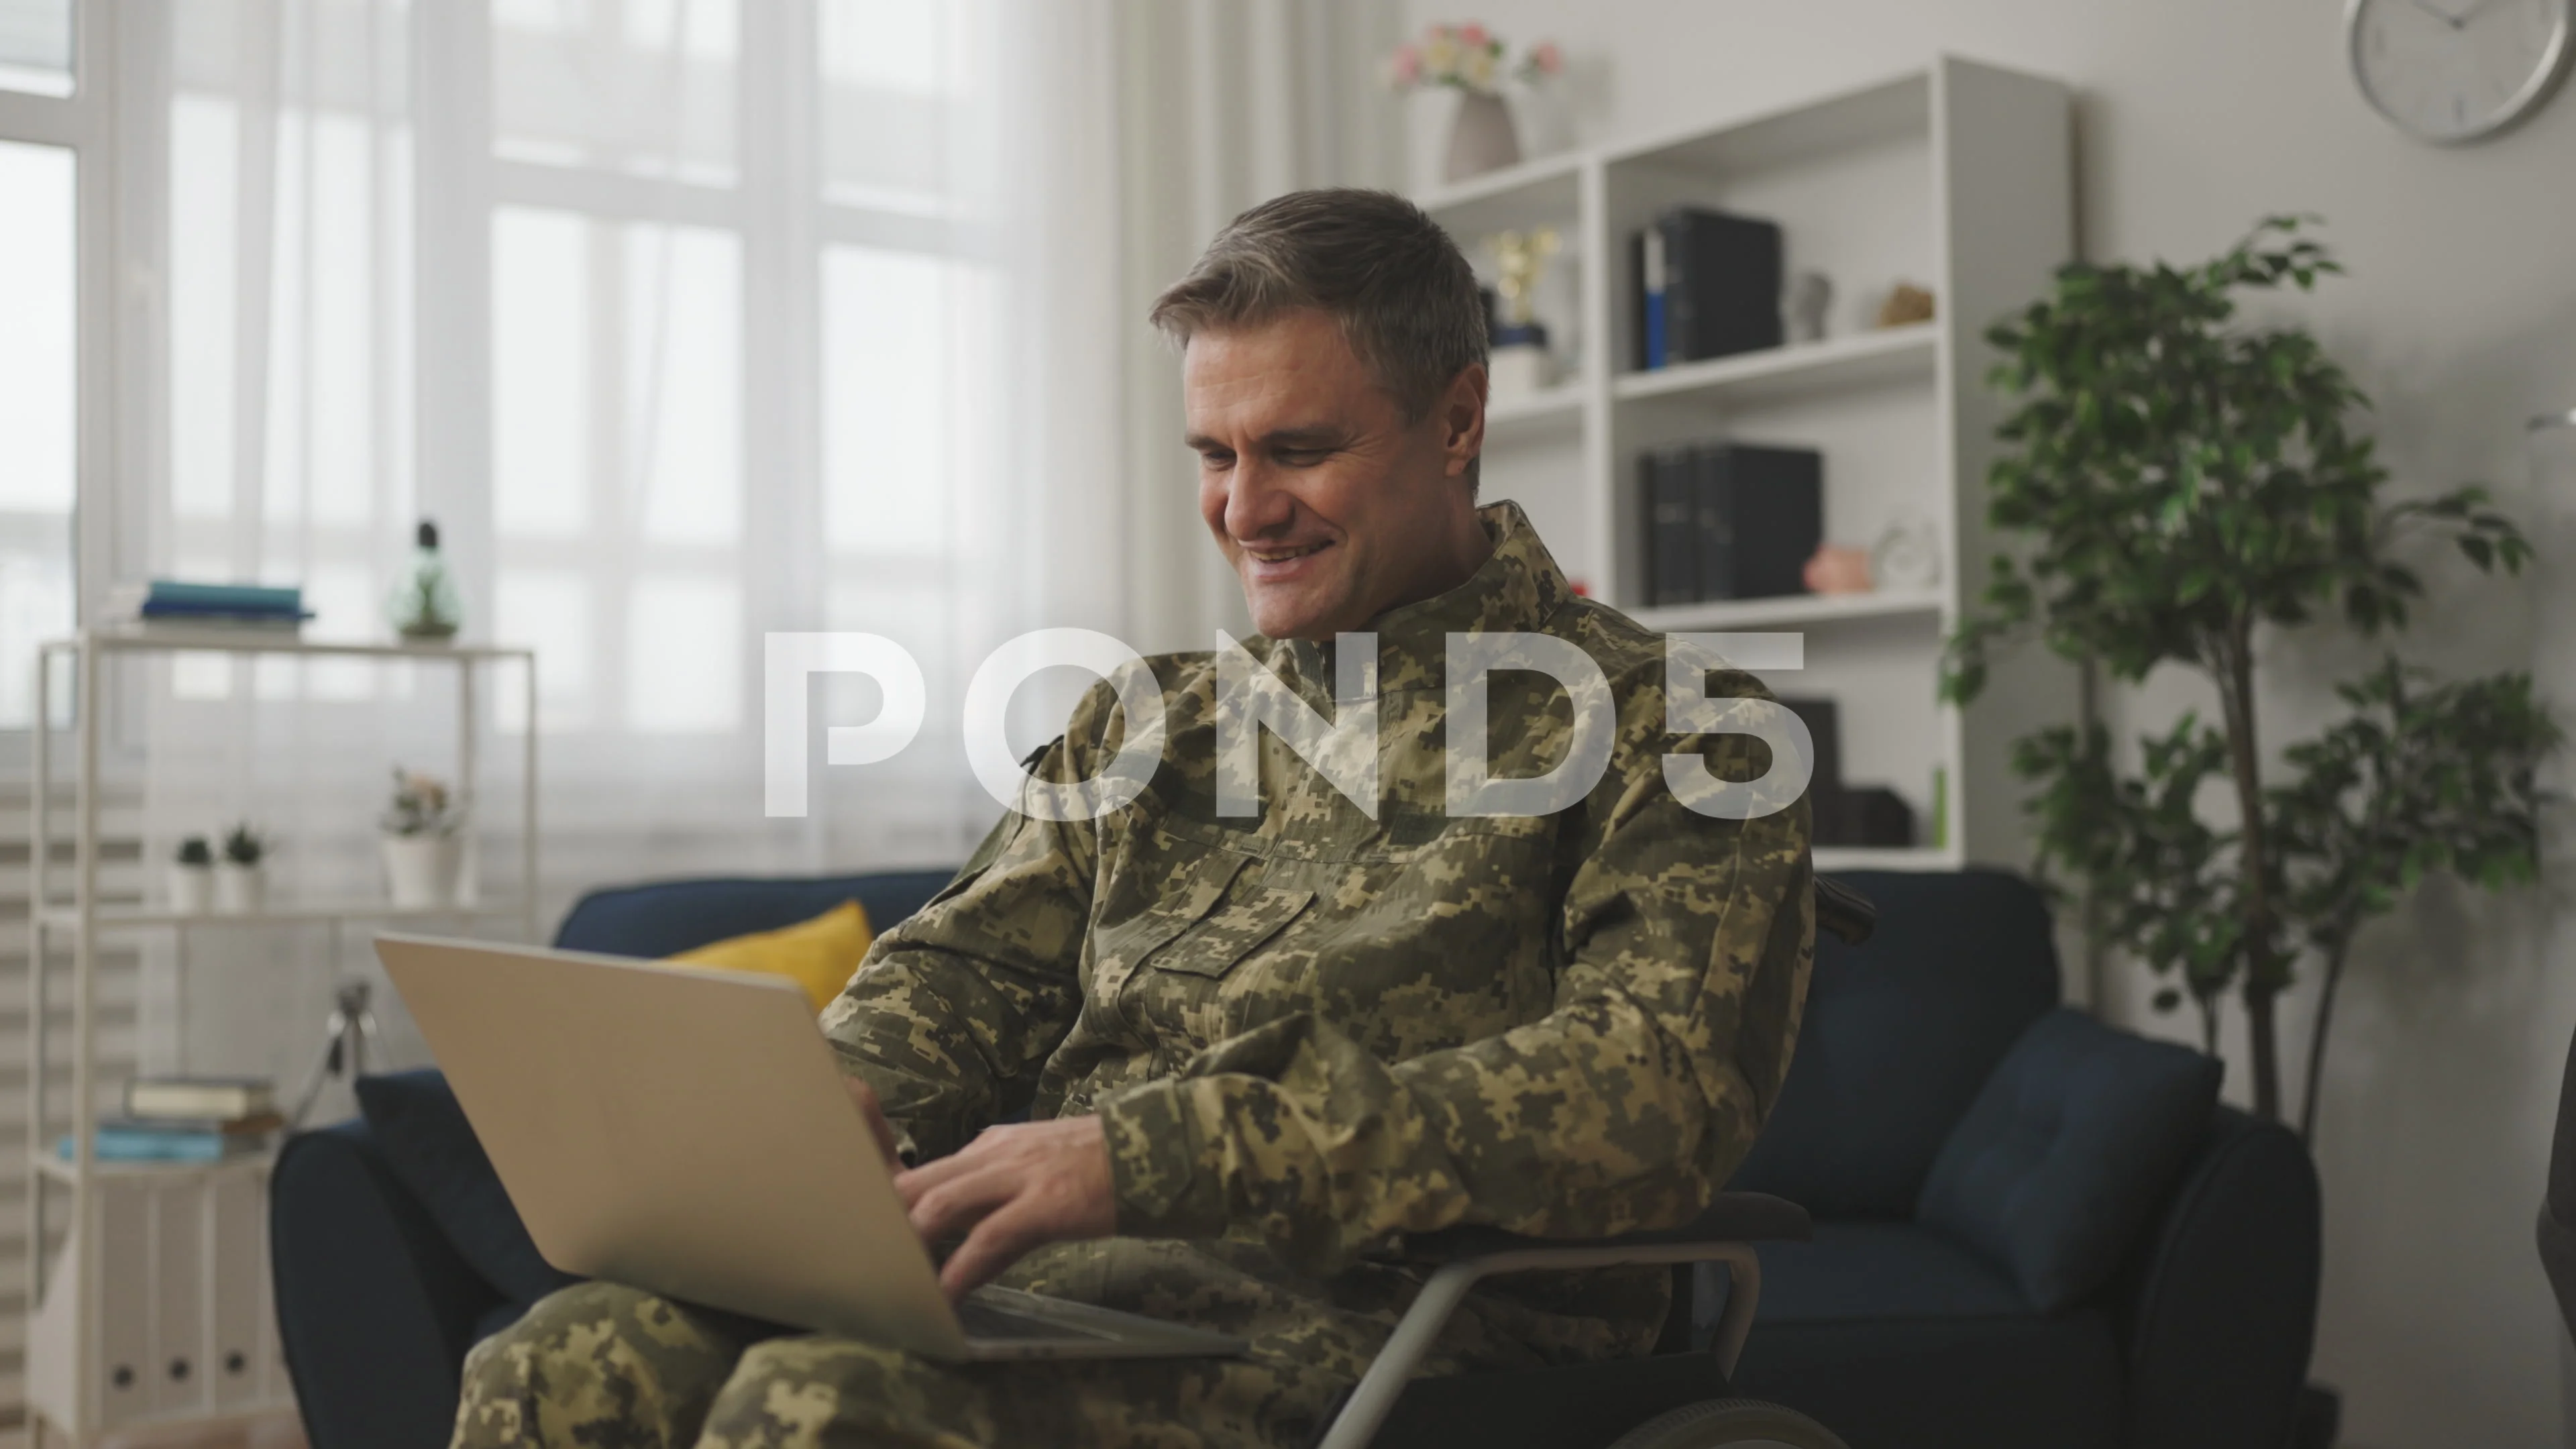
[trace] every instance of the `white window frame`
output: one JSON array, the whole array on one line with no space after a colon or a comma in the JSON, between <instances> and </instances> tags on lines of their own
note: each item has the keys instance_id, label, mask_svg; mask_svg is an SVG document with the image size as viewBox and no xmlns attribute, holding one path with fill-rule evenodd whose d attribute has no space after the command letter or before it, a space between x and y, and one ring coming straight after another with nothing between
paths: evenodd
<instances>
[{"instance_id":1,"label":"white window frame","mask_svg":"<svg viewBox=\"0 0 2576 1449\"><path fill-rule=\"evenodd\" d=\"M64 148L72 153L75 170L75 474L71 529L74 618L84 623L94 618L112 571L120 438L117 426L118 351L125 337L113 283L120 251L113 78L118 16L115 0L73 0L73 92L61 97L0 89L0 140ZM29 728L0 728L0 767L22 776L29 760Z\"/></svg>"},{"instance_id":2,"label":"white window frame","mask_svg":"<svg viewBox=\"0 0 2576 1449\"><path fill-rule=\"evenodd\" d=\"M828 199L822 185L820 10L817 0L744 0L737 43L734 180L728 187L495 156L490 6L472 2L418 7L419 107L443 114L442 126L418 129L419 467L421 502L460 541L471 597L492 600L492 572L504 558L526 557L535 546L495 536L488 485L495 444L489 387L492 219L503 208L543 209L599 225L668 222L726 232L738 238L742 268L741 405L742 528L732 569L742 591L744 634L812 627L827 564L822 447L822 272L826 246L853 244L949 259L983 251L971 228ZM596 716L570 734L621 734L623 645L595 637L590 688ZM581 564L594 598L629 599L635 578L659 558L645 544ZM759 650L741 651L743 709L757 708ZM588 345L599 363L614 355L596 332ZM598 612L595 629L615 622Z\"/></svg>"}]
</instances>

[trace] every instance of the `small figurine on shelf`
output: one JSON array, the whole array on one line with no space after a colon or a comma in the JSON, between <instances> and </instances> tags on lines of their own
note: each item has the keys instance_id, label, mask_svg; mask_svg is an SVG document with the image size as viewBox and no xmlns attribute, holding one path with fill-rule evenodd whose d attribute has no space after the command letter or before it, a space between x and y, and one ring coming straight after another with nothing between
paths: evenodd
<instances>
[{"instance_id":1,"label":"small figurine on shelf","mask_svg":"<svg viewBox=\"0 0 2576 1449\"><path fill-rule=\"evenodd\" d=\"M1871 551L1872 572L1884 587L1921 591L1934 587L1940 580L1940 547L1938 535L1930 519L1919 512L1907 512L1891 522Z\"/></svg>"},{"instance_id":2,"label":"small figurine on shelf","mask_svg":"<svg viewBox=\"0 0 2576 1449\"><path fill-rule=\"evenodd\" d=\"M170 909L180 914L201 915L210 911L213 895L215 871L213 850L207 837L192 834L178 845L169 876Z\"/></svg>"},{"instance_id":3,"label":"small figurine on shelf","mask_svg":"<svg viewBox=\"0 0 2576 1449\"><path fill-rule=\"evenodd\" d=\"M1878 329L1896 328L1932 320L1936 311L1934 294L1927 289L1899 281L1882 302L1875 319Z\"/></svg>"},{"instance_id":4,"label":"small figurine on shelf","mask_svg":"<svg viewBox=\"0 0 2576 1449\"><path fill-rule=\"evenodd\" d=\"M459 593L440 553L439 533L434 521L423 519L417 527L415 553L407 576L388 599L387 608L391 621L403 640L418 643L443 643L452 640L460 627L462 612Z\"/></svg>"},{"instance_id":5,"label":"small figurine on shelf","mask_svg":"<svg viewBox=\"0 0 2576 1449\"><path fill-rule=\"evenodd\" d=\"M1495 260L1503 314L1489 344L1489 399L1494 402L1507 402L1537 394L1555 381L1546 328L1534 319L1534 292L1547 263L1561 248L1559 233L1547 226L1526 231L1507 230L1486 239Z\"/></svg>"},{"instance_id":6,"label":"small figurine on shelf","mask_svg":"<svg viewBox=\"0 0 2576 1449\"><path fill-rule=\"evenodd\" d=\"M1810 592L1822 595L1841 595L1867 593L1873 589L1869 553L1863 549L1828 544L1819 548L1804 566L1803 581Z\"/></svg>"},{"instance_id":7,"label":"small figurine on shelf","mask_svg":"<svg viewBox=\"0 0 2576 1449\"><path fill-rule=\"evenodd\" d=\"M429 775L405 771L398 766L394 770L395 791L380 823L380 845L393 905L405 909L428 909L449 906L456 903L461 870L463 813L445 782Z\"/></svg>"},{"instance_id":8,"label":"small figurine on shelf","mask_svg":"<svg viewBox=\"0 0 2576 1449\"><path fill-rule=\"evenodd\" d=\"M214 909L225 914L256 914L264 908L265 895L264 860L268 843L248 822L236 825L224 838L222 857L214 876Z\"/></svg>"},{"instance_id":9,"label":"small figurine on shelf","mask_svg":"<svg viewBox=\"0 0 2576 1449\"><path fill-rule=\"evenodd\" d=\"M1833 296L1833 284L1823 272L1805 271L1792 278L1783 299L1783 313L1787 340L1792 343L1813 343L1826 340L1829 312Z\"/></svg>"}]
</instances>

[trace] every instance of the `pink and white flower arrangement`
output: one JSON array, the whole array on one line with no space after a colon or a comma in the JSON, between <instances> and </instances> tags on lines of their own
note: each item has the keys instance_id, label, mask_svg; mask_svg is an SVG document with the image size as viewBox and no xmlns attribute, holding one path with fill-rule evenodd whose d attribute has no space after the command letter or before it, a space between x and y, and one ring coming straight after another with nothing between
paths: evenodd
<instances>
[{"instance_id":1,"label":"pink and white flower arrangement","mask_svg":"<svg viewBox=\"0 0 2576 1449\"><path fill-rule=\"evenodd\" d=\"M1399 45L1385 63L1384 78L1390 88L1402 92L1425 86L1446 86L1479 95L1497 95L1510 48L1480 23L1429 25L1420 40ZM1562 73L1565 59L1554 41L1542 41L1528 48L1507 70L1524 83L1534 84Z\"/></svg>"}]
</instances>

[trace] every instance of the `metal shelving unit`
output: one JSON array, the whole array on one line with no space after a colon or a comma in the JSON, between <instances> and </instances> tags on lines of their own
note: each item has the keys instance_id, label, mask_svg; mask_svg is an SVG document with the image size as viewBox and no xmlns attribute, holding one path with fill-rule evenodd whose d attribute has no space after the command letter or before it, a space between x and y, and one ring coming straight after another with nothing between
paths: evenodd
<instances>
[{"instance_id":1,"label":"metal shelving unit","mask_svg":"<svg viewBox=\"0 0 2576 1449\"><path fill-rule=\"evenodd\" d=\"M456 668L458 801L471 820L477 797L476 719L481 668L519 666L532 707L537 695L534 651L496 646L308 641L282 632L98 625L39 647L35 668L29 992L28 1151L33 1162L27 1239L29 1300L26 1384L30 1444L42 1445L48 1427L84 1446L108 1432L238 1423L292 1408L291 1393L275 1353L263 1226L267 1153L211 1163L106 1163L95 1157L98 1093L98 957L103 933L120 930L313 923L518 920L529 940L537 938L537 731L524 730L518 890L508 900L415 910L367 899L284 903L254 913L206 914L101 901L101 678L111 660L185 652L353 658L452 665ZM60 1157L47 1133L49 979L56 951L66 951L70 965L71 1157ZM57 660L70 664L73 747L70 858L59 872L50 856ZM131 1258L137 1235L149 1242L147 1271L157 1275L177 1264L172 1280L106 1303L111 1251L120 1286L138 1270ZM67 1193L69 1214L59 1252L47 1254L47 1181ZM255 1345L215 1348L227 1316L254 1316ZM182 1339L197 1345L184 1355L170 1345Z\"/></svg>"}]
</instances>

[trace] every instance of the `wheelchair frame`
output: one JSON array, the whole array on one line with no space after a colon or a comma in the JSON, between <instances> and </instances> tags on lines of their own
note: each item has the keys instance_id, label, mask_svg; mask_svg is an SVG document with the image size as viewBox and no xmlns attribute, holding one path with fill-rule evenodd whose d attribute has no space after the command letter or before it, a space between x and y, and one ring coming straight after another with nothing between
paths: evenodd
<instances>
[{"instance_id":1,"label":"wheelchair frame","mask_svg":"<svg viewBox=\"0 0 2576 1449\"><path fill-rule=\"evenodd\" d=\"M1721 1373L1730 1380L1751 1328L1759 1293L1760 1263L1750 1241L1694 1239L1684 1231L1668 1234L1639 1234L1629 1238L1557 1244L1531 1238L1445 1264L1430 1278L1342 1407L1317 1449L1367 1449L1447 1322L1475 1284L1487 1276L1533 1270L1579 1270L1626 1266L1726 1263L1730 1287L1711 1348Z\"/></svg>"}]
</instances>

